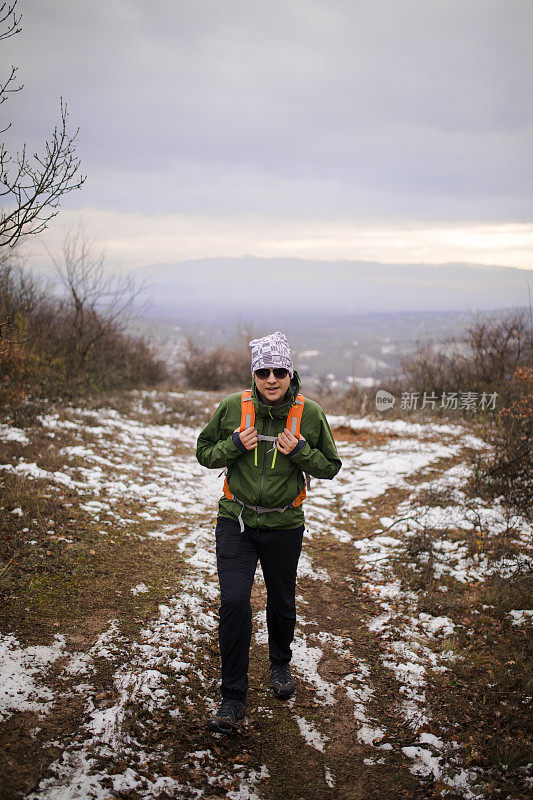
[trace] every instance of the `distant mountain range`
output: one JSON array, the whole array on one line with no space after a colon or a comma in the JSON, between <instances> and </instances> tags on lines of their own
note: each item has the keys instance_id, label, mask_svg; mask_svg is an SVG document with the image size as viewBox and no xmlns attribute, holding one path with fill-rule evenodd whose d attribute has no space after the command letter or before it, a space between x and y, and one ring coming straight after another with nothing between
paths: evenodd
<instances>
[{"instance_id":1,"label":"distant mountain range","mask_svg":"<svg viewBox=\"0 0 533 800\"><path fill-rule=\"evenodd\" d=\"M196 317L201 309L204 318L219 317L223 311L259 319L293 311L329 314L417 311L479 310L528 305L528 283L533 284L533 273L519 268L458 263L433 264L389 264L359 261L310 261L294 258L261 258L249 256L238 258L213 258L182 261L172 264L154 264L136 270L138 277L144 280L148 288L144 296L150 298L151 306L148 313L152 317Z\"/></svg>"}]
</instances>

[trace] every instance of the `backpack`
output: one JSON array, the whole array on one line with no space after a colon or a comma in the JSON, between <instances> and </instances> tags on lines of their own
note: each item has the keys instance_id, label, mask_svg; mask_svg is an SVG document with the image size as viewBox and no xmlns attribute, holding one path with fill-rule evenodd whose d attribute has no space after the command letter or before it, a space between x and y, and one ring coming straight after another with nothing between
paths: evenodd
<instances>
[{"instance_id":1,"label":"backpack","mask_svg":"<svg viewBox=\"0 0 533 800\"><path fill-rule=\"evenodd\" d=\"M290 507L298 507L306 497L306 488L310 488L310 476L304 472L306 481L302 490L293 502L282 508L266 508L254 506L244 503L232 494L226 476L224 481L223 492L226 497L260 513L266 513L270 511L283 511ZM289 410L285 426L295 437L299 439L301 420L305 402L304 395L298 394L293 404ZM255 422L255 408L252 401L252 389L245 389L241 395L241 419L239 432L253 426ZM276 443L277 437L258 434L258 441L269 441L273 443L274 454L271 467L274 468L277 452ZM255 448L254 457L254 462L257 467L257 448ZM243 531L242 510L239 519L241 527Z\"/></svg>"}]
</instances>

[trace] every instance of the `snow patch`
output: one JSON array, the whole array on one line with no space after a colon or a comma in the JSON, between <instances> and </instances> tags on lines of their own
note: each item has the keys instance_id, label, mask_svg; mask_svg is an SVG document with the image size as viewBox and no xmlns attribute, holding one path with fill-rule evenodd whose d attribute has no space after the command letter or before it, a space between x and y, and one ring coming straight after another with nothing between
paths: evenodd
<instances>
[{"instance_id":1,"label":"snow patch","mask_svg":"<svg viewBox=\"0 0 533 800\"><path fill-rule=\"evenodd\" d=\"M305 718L295 715L295 719L298 725L300 732L307 743L322 753L325 752L325 747L326 743L330 738L320 733L316 727Z\"/></svg>"},{"instance_id":2,"label":"snow patch","mask_svg":"<svg viewBox=\"0 0 533 800\"><path fill-rule=\"evenodd\" d=\"M56 661L65 655L65 637L57 633L51 646L40 645L23 648L13 635L0 636L0 720L5 719L13 713L31 711L43 715L47 713L54 699L53 692L42 681L48 668Z\"/></svg>"}]
</instances>

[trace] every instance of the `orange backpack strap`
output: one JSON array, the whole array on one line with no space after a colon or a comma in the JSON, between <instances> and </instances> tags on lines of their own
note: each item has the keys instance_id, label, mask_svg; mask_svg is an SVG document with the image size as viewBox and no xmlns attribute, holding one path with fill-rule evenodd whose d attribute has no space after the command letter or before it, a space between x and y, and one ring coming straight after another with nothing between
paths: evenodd
<instances>
[{"instance_id":1,"label":"orange backpack strap","mask_svg":"<svg viewBox=\"0 0 533 800\"><path fill-rule=\"evenodd\" d=\"M304 483L304 486L300 493L297 496L294 501L292 505L296 507L302 504L303 501L306 497L306 486Z\"/></svg>"},{"instance_id":2,"label":"orange backpack strap","mask_svg":"<svg viewBox=\"0 0 533 800\"><path fill-rule=\"evenodd\" d=\"M287 419L286 426L295 438L299 438L301 421L305 400L304 395L298 394L294 403L289 412Z\"/></svg>"},{"instance_id":3,"label":"orange backpack strap","mask_svg":"<svg viewBox=\"0 0 533 800\"><path fill-rule=\"evenodd\" d=\"M248 428L253 426L255 422L255 408L251 399L252 389L245 389L241 395L241 416L240 431L243 431Z\"/></svg>"},{"instance_id":4,"label":"orange backpack strap","mask_svg":"<svg viewBox=\"0 0 533 800\"><path fill-rule=\"evenodd\" d=\"M224 480L223 489L223 493L224 495L227 499L232 500L233 498L227 479L227 475Z\"/></svg>"}]
</instances>

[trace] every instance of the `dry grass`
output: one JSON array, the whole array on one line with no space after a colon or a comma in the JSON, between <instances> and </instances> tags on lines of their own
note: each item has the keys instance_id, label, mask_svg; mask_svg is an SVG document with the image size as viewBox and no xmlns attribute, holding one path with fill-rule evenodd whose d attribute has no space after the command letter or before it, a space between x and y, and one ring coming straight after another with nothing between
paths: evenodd
<instances>
[{"instance_id":1,"label":"dry grass","mask_svg":"<svg viewBox=\"0 0 533 800\"><path fill-rule=\"evenodd\" d=\"M103 525L81 509L78 495L63 487L2 472L3 537L0 543L0 630L14 633L24 645L49 641L56 632L65 635L71 650L85 651L114 618L125 636L136 639L142 626L157 614L158 605L172 597L185 567L172 542L149 540L150 522L102 534ZM513 525L499 537L489 537L480 550L480 530L436 530L422 524L407 538L393 568L404 589L417 592L417 611L451 618L455 631L439 641L420 636L421 643L437 652L457 654L448 672L428 674L427 708L435 727L457 742L463 764L484 769L487 783L484 800L497 796L525 800L522 768L531 761L529 735L525 725L525 699L533 695L532 644L525 626L512 626L509 610L533 607L532 576L520 570L506 580L495 575L482 582L461 583L451 576L435 577L435 545L439 538L467 542L469 554L487 555L491 562L520 548ZM393 717L399 687L380 663L380 641L360 621L376 611L376 599L361 588L365 576L354 569L354 548L326 532L308 544L315 564L326 568L332 577L331 584L311 581L306 584L307 612L325 630L348 637L356 654L371 663L378 684L372 712L387 726L396 749L412 742L412 732ZM134 702L126 711L127 730L145 743L150 756L137 770L175 777L207 793L225 793L183 759L189 751L214 746L202 727L206 711L201 701L193 706L171 674L169 685L175 693L174 706L146 719ZM220 745L223 760L254 764L267 760L273 777L262 788L267 797L285 800L288 791L296 798L304 785L306 796L319 798L322 764L303 742L293 720L278 711L275 724L257 714L243 738ZM24 786L18 776L3 793L7 799L22 795L60 751L46 748L48 742L65 739L81 725L82 707L72 703L43 722L36 740L28 736L37 720L19 717L3 729L0 768L6 775L19 776L24 763ZM197 393L169 396L131 392L116 402L110 395L102 406L120 406L122 412L154 424L202 424L220 396ZM60 450L77 441L64 430L53 439L36 425L30 446L7 441L0 445L0 463L16 463L19 457L49 469L61 469L65 462ZM396 488L373 500L370 519L353 514L342 523L357 539L372 535L382 516L392 516L410 491ZM337 776L346 778L342 790L348 797L364 751L353 733L353 708L338 705L333 726L346 726L349 757L339 752ZM394 752L385 783L397 798L442 797L439 786L421 783L404 768ZM96 662L95 684L101 707L111 706L117 697L112 678L117 664L101 659ZM449 490L419 492L419 505L445 507L458 501ZM354 663L340 663L325 647L320 672L325 678L354 669ZM261 662L252 654L251 691L267 706ZM215 688L219 655L214 651L198 652L199 664ZM321 711L313 705L312 693L301 692L302 714L312 719ZM355 441L365 446L384 443L367 431L353 431ZM111 775L125 770L124 754L116 753L106 765ZM193 669L186 677L191 694L206 693ZM86 420L85 439L91 441L91 427L99 424L97 404ZM140 506L124 503L116 509L125 519L134 516ZM434 476L458 461L454 456L436 464ZM150 592L133 596L130 589L142 581L150 586ZM370 772L363 774L370 797L376 796ZM306 765L305 779L294 767L294 757ZM29 751L40 754L33 764L27 765ZM352 436L341 426L336 435ZM173 522L170 514L157 525ZM179 726L170 711L178 712ZM24 516L11 512L20 507Z\"/></svg>"}]
</instances>

